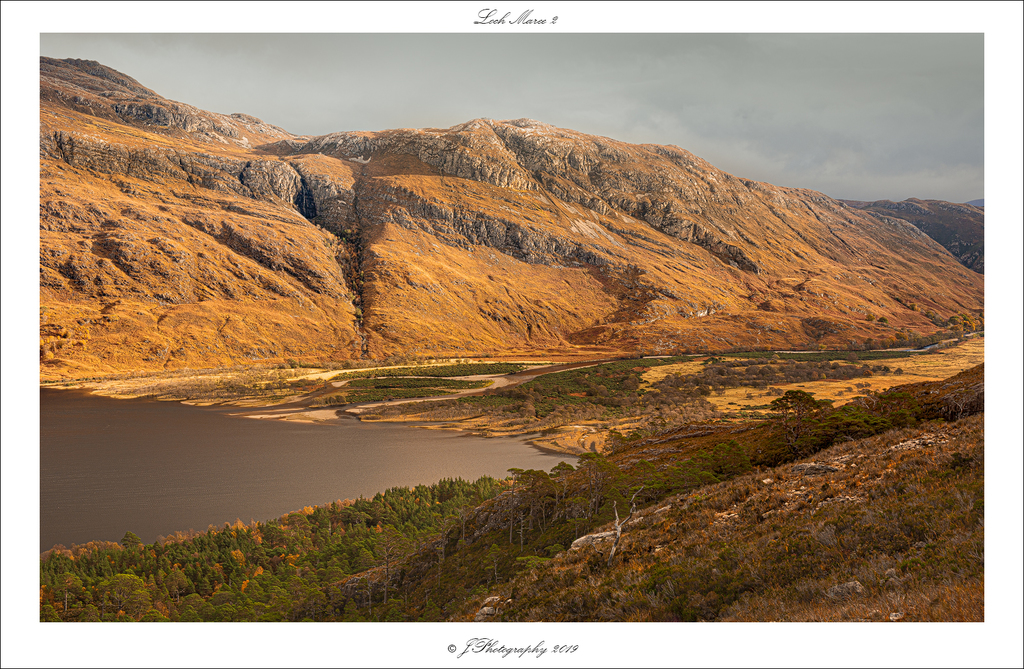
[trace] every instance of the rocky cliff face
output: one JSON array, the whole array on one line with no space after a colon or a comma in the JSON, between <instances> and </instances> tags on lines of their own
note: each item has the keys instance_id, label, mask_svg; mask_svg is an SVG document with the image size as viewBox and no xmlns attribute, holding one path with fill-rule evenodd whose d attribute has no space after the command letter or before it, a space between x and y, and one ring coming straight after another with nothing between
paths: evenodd
<instances>
[{"instance_id":1,"label":"rocky cliff face","mask_svg":"<svg viewBox=\"0 0 1024 669\"><path fill-rule=\"evenodd\" d=\"M946 249L966 267L984 275L984 208L969 203L959 204L935 200L921 200L912 198L898 203L886 200L872 202L844 201L848 205L882 217L888 217L907 221L936 241Z\"/></svg>"},{"instance_id":2,"label":"rocky cliff face","mask_svg":"<svg viewBox=\"0 0 1024 669\"><path fill-rule=\"evenodd\" d=\"M933 324L900 304L914 302L943 314L982 308L983 281L915 227L895 217L876 217L817 193L739 179L674 146L631 145L523 119L506 121L479 119L451 128L295 136L244 114L217 115L164 99L130 78L94 62L41 60L41 348L44 376L82 375L121 369L194 367L262 360L380 357L390 354L457 355L579 350L662 352L750 347L841 345L868 337L885 338L896 325L927 332ZM867 313L889 316L888 328L866 320ZM808 318L836 326L807 330Z\"/></svg>"}]
</instances>

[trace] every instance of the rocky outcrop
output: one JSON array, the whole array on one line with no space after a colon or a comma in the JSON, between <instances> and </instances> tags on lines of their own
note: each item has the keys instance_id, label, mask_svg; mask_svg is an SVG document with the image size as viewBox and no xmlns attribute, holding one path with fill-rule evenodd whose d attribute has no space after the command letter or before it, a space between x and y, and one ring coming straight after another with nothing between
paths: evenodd
<instances>
[{"instance_id":1,"label":"rocky outcrop","mask_svg":"<svg viewBox=\"0 0 1024 669\"><path fill-rule=\"evenodd\" d=\"M286 202L295 204L302 189L301 179L296 171L288 164L277 160L258 160L245 163L238 175L239 182L247 188L252 198L262 200L269 200L275 197Z\"/></svg>"},{"instance_id":2,"label":"rocky outcrop","mask_svg":"<svg viewBox=\"0 0 1024 669\"><path fill-rule=\"evenodd\" d=\"M480 607L474 616L474 622L486 622L494 620L501 612L504 607L511 605L512 599L504 599L499 596L491 596L484 600Z\"/></svg>"},{"instance_id":3,"label":"rocky outcrop","mask_svg":"<svg viewBox=\"0 0 1024 669\"><path fill-rule=\"evenodd\" d=\"M438 202L424 199L411 192L393 189L383 192L359 188L360 213L378 223L393 224L411 231L420 230L427 232L448 245L467 250L477 246L489 247L530 264L560 265L574 262L598 266L608 264L613 251L599 243L584 243L529 226L511 216L497 216L460 206L450 207Z\"/></svg>"},{"instance_id":4,"label":"rocky outcrop","mask_svg":"<svg viewBox=\"0 0 1024 669\"><path fill-rule=\"evenodd\" d=\"M57 131L40 136L40 154L42 159L58 159L71 166L105 174L129 177L160 183L178 179L195 186L263 201L287 203L297 208L305 196L300 175L288 163L278 160L242 160L198 152L183 153L177 150L135 149L94 140L81 133Z\"/></svg>"}]
</instances>

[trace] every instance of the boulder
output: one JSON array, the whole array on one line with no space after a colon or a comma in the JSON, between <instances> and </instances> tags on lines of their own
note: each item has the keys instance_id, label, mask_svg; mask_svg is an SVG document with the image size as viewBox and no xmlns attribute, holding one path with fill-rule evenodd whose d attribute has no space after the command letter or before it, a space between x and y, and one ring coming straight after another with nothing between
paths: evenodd
<instances>
[{"instance_id":1,"label":"boulder","mask_svg":"<svg viewBox=\"0 0 1024 669\"><path fill-rule=\"evenodd\" d=\"M854 580L846 583L838 584L828 589L825 596L833 600L845 600L856 595L860 595L865 592L865 588L858 581Z\"/></svg>"},{"instance_id":2,"label":"boulder","mask_svg":"<svg viewBox=\"0 0 1024 669\"><path fill-rule=\"evenodd\" d=\"M480 622L485 621L493 617L496 613L496 609L494 607L486 606L478 610L474 618L474 622Z\"/></svg>"},{"instance_id":3,"label":"boulder","mask_svg":"<svg viewBox=\"0 0 1024 669\"><path fill-rule=\"evenodd\" d=\"M570 546L570 550L580 550L586 546L590 546L607 541L613 540L615 535L615 531L607 531L583 536L574 541Z\"/></svg>"},{"instance_id":4,"label":"boulder","mask_svg":"<svg viewBox=\"0 0 1024 669\"><path fill-rule=\"evenodd\" d=\"M480 608L474 616L474 622L480 622L490 620L497 614L497 607L503 599L499 596L491 596L484 600ZM505 602L506 605L512 602L511 598Z\"/></svg>"}]
</instances>

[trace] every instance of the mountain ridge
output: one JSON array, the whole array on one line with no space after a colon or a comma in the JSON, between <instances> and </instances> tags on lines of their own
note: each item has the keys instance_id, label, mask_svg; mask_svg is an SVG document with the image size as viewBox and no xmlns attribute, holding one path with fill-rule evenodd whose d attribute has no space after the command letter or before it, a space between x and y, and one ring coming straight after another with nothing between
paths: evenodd
<instances>
[{"instance_id":1,"label":"mountain ridge","mask_svg":"<svg viewBox=\"0 0 1024 669\"><path fill-rule=\"evenodd\" d=\"M737 348L845 347L897 342L901 332L933 332L938 319L983 309L983 280L911 224L894 217L873 217L815 191L779 187L731 176L679 147L629 144L524 119L501 121L480 118L446 129L406 129L300 137L244 114L216 114L164 99L129 77L91 61L42 59L40 96L41 374L44 379L126 371L390 356L566 355L588 351L654 353Z\"/></svg>"}]
</instances>

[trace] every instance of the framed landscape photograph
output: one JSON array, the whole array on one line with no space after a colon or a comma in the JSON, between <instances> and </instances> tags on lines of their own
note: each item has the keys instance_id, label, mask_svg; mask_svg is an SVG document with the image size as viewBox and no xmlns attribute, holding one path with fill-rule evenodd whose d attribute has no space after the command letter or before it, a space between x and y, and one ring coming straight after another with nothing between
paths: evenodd
<instances>
[{"instance_id":1,"label":"framed landscape photograph","mask_svg":"<svg viewBox=\"0 0 1024 669\"><path fill-rule=\"evenodd\" d=\"M766 653L781 628L805 636L807 626L665 627L680 622L811 622L819 651L855 632L876 640L849 651L856 664L884 664L904 653L877 624L901 624L929 664L1013 666L1021 588L986 588L986 575L1020 585L1020 552L985 533L993 522L1020 547L1020 502L1009 473L1020 471L1020 448L985 449L987 429L1003 444L1020 444L1020 364L985 379L985 354L1020 349L1020 244L1021 100L1019 7L933 4L874 7L657 3L483 7L443 2L429 9L398 3L259 5L278 19L239 17L239 5L203 4L204 31L176 14L199 6L157 3L139 20L5 4L5 26L20 18L38 27L17 53L5 27L4 166L4 636L16 621L39 637L79 644L82 662L108 664L114 642L137 653L184 633L205 649L200 657L147 658L159 663L438 665L549 662L570 667L637 660L653 666L815 664ZM315 650L264 649L256 622L313 623L286 628ZM49 663L5 640L5 665ZM255 652L220 656L225 625ZM957 632L978 642L945 649L952 622ZM728 642L737 629L754 641L746 648ZM39 401L21 385L38 375ZM165 622L124 628L99 622ZM985 237L986 210L998 231ZM39 515L24 513L22 490Z\"/></svg>"}]
</instances>

